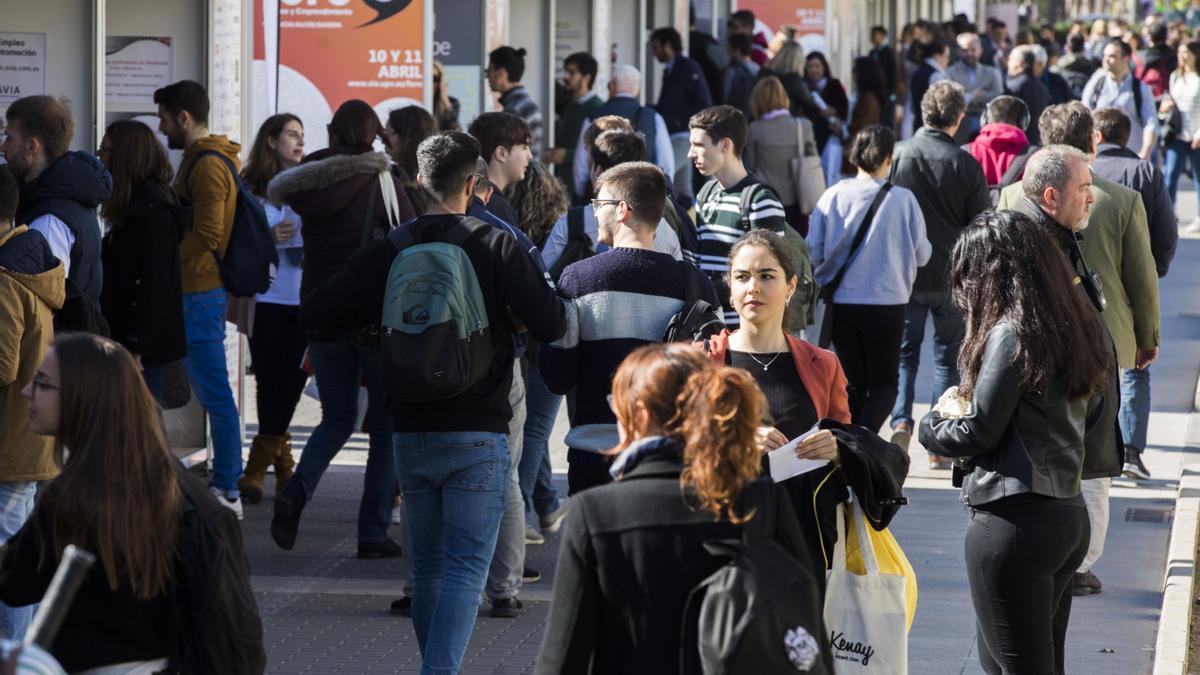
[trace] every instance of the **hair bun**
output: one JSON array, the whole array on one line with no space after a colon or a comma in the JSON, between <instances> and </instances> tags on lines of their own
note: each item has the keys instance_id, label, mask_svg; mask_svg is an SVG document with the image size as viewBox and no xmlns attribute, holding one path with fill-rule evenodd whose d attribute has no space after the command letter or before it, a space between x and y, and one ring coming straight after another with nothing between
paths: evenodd
<instances>
[{"instance_id":1,"label":"hair bun","mask_svg":"<svg viewBox=\"0 0 1200 675\"><path fill-rule=\"evenodd\" d=\"M526 49L522 47L523 48L517 48L516 50L516 54L520 57L525 57L527 53Z\"/></svg>"}]
</instances>

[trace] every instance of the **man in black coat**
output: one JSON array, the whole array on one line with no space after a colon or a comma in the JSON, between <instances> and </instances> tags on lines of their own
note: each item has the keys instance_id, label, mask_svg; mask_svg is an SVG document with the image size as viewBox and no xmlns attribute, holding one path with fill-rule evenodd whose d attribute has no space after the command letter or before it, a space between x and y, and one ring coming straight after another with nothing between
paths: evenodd
<instances>
[{"instance_id":1,"label":"man in black coat","mask_svg":"<svg viewBox=\"0 0 1200 675\"><path fill-rule=\"evenodd\" d=\"M1028 108L1032 122L1027 130L1027 136L1030 144L1041 145L1040 135L1036 121L1040 119L1041 114L1050 104L1050 94L1047 88L1035 74L1036 54L1027 44L1015 48L1010 52L1007 64L1007 76L1004 89L1007 93L1023 100Z\"/></svg>"},{"instance_id":2,"label":"man in black coat","mask_svg":"<svg viewBox=\"0 0 1200 675\"><path fill-rule=\"evenodd\" d=\"M888 31L884 26L879 25L871 27L871 38L872 48L868 55L877 61L884 75L885 87L885 93L888 98L883 104L881 112L881 121L885 126L894 127L895 118L894 107L898 83L898 71L894 49L888 41Z\"/></svg>"},{"instance_id":3,"label":"man in black coat","mask_svg":"<svg viewBox=\"0 0 1200 675\"><path fill-rule=\"evenodd\" d=\"M681 36L674 28L657 28L651 35L651 50L657 60L665 66L656 109L663 118L670 136L675 156L675 172L673 179L675 195L689 202L694 195L692 181L693 164L687 159L689 130L688 123L692 115L712 105L712 97L702 68L699 63L683 54Z\"/></svg>"},{"instance_id":4,"label":"man in black coat","mask_svg":"<svg viewBox=\"0 0 1200 675\"><path fill-rule=\"evenodd\" d=\"M945 279L950 252L959 234L976 215L991 206L989 191L982 168L972 156L954 143L953 138L965 115L966 104L963 86L943 80L932 85L921 103L926 123L913 138L896 146L891 175L892 182L913 192L920 203L933 253L928 263L919 269L906 311L905 331L901 347L900 391L892 412L893 443L906 449L913 430L912 409L920 351L927 315L933 315L935 360L933 402L949 387L958 383L957 353L965 331L962 318L951 301ZM931 467L949 469L949 463L931 456Z\"/></svg>"},{"instance_id":5,"label":"man in black coat","mask_svg":"<svg viewBox=\"0 0 1200 675\"><path fill-rule=\"evenodd\" d=\"M922 99L932 83L946 77L946 69L950 62L950 49L948 44L939 38L935 38L925 48L923 52L924 62L913 74L909 84L910 99L913 115L913 131L920 129L924 123L922 109Z\"/></svg>"},{"instance_id":6,"label":"man in black coat","mask_svg":"<svg viewBox=\"0 0 1200 675\"><path fill-rule=\"evenodd\" d=\"M1131 131L1131 120L1119 108L1109 107L1092 112L1095 128L1101 137L1093 167L1095 174L1139 192L1146 210L1150 233L1151 250L1159 278L1166 275L1178 243L1178 232L1174 207L1167 191L1163 174L1153 163L1142 159L1133 151L1126 147Z\"/></svg>"}]
</instances>

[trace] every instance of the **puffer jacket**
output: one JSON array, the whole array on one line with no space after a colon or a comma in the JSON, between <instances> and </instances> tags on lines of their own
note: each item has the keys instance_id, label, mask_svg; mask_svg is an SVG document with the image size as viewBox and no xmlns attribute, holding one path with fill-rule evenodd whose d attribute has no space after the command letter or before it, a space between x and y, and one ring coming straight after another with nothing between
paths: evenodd
<instances>
[{"instance_id":1,"label":"puffer jacket","mask_svg":"<svg viewBox=\"0 0 1200 675\"><path fill-rule=\"evenodd\" d=\"M900 143L895 150L890 180L896 185L911 190L920 203L926 226L927 237L933 249L929 262L918 270L913 291L947 291L945 278L950 252L960 233L975 216L991 206L988 185L979 163L968 153L956 145L951 137L941 130L923 126L910 140Z\"/></svg>"},{"instance_id":2,"label":"puffer jacket","mask_svg":"<svg viewBox=\"0 0 1200 675\"><path fill-rule=\"evenodd\" d=\"M52 458L52 438L34 434L30 427L27 403L20 392L33 378L54 334L52 312L62 307L65 297L65 266L56 259L42 235L23 226L0 235L0 431L0 483L49 480L58 474Z\"/></svg>"},{"instance_id":3,"label":"puffer jacket","mask_svg":"<svg viewBox=\"0 0 1200 675\"><path fill-rule=\"evenodd\" d=\"M351 256L372 237L384 235L391 228L379 185L379 173L385 173L393 181L398 200L400 222L407 222L415 215L401 183L388 171L389 161L385 154L373 152L354 154L347 150L327 149L312 154L300 165L274 176L268 187L268 199L274 203L287 204L300 216L303 246L302 278L300 296L302 303L325 281L341 271ZM368 215L368 201L374 203Z\"/></svg>"},{"instance_id":4,"label":"puffer jacket","mask_svg":"<svg viewBox=\"0 0 1200 675\"><path fill-rule=\"evenodd\" d=\"M1030 493L1057 498L1069 498L1079 495L1085 456L1085 429L1089 397L1070 398L1058 382L1051 380L1042 392L1028 390L1020 381L1019 365L1014 362L1017 346L1015 334L1008 323L1000 322L989 331L985 351L972 395L970 414L959 418L942 417L939 412L931 412L922 419L919 428L919 439L928 451L939 456L969 459L972 468L962 485L965 503L975 507L1011 496Z\"/></svg>"}]
</instances>

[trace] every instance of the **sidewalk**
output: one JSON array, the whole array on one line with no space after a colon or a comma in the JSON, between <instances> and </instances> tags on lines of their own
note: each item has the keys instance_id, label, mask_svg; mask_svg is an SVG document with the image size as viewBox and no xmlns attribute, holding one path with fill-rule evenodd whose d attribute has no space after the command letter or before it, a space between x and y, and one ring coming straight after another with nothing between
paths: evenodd
<instances>
[{"instance_id":1,"label":"sidewalk","mask_svg":"<svg viewBox=\"0 0 1200 675\"><path fill-rule=\"evenodd\" d=\"M366 437L358 434L335 460L308 509L295 551L285 553L274 546L268 532L273 500L246 507L245 533L252 574L264 620L270 673L415 673L421 663L409 620L387 614L389 602L399 594L398 562L355 560L355 520L366 453ZM1075 599L1068 642L1068 672L1122 675L1148 672L1152 664L1171 516L1180 469L1187 462L1196 462L1200 448L1186 446L1189 421L1200 430L1200 417L1192 412L1200 358L1200 238L1180 241L1180 250L1162 287L1162 355L1153 368L1153 410L1146 462L1155 479L1139 486L1120 478L1114 482L1107 548L1095 571L1104 583L1104 593ZM946 473L927 470L923 452L914 442L912 471L905 491L910 500L891 527L918 574L920 592L917 615L910 637L910 673L925 675L978 674L973 619L962 554L966 515ZM544 546L528 547L528 565L542 572L544 579L521 590L529 612L519 619L492 619L480 613L463 673L528 673L535 661L548 611L558 539L552 535ZM293 427L297 456L319 415L315 402L305 398ZM565 471L564 417L554 431L553 466ZM917 392L929 390L928 368L924 368ZM1191 206L1181 202L1181 212L1195 213L1195 196L1189 192ZM565 494L565 476L555 476Z\"/></svg>"}]
</instances>

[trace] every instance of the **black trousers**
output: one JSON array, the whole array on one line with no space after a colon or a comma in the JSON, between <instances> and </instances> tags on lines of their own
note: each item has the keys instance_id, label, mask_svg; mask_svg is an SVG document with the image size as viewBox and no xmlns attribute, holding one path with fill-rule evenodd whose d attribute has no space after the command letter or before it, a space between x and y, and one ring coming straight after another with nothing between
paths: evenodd
<instances>
[{"instance_id":1,"label":"black trousers","mask_svg":"<svg viewBox=\"0 0 1200 675\"><path fill-rule=\"evenodd\" d=\"M612 458L596 452L568 448L567 460L568 464L568 495L574 495L586 489L610 483L614 480L609 472Z\"/></svg>"},{"instance_id":2,"label":"black trousers","mask_svg":"<svg viewBox=\"0 0 1200 675\"><path fill-rule=\"evenodd\" d=\"M890 414L898 392L900 349L905 323L905 305L867 305L835 303L833 309L832 343L846 375L849 406L853 422L877 432Z\"/></svg>"},{"instance_id":3,"label":"black trousers","mask_svg":"<svg viewBox=\"0 0 1200 675\"><path fill-rule=\"evenodd\" d=\"M1082 497L1059 499L1026 494L1008 497L972 510L965 538L965 557L972 599L976 615L978 648L981 667L990 675L1063 675L1065 671L1065 642L1072 598L1069 588L1073 574L1086 555L1091 529Z\"/></svg>"},{"instance_id":4,"label":"black trousers","mask_svg":"<svg viewBox=\"0 0 1200 675\"><path fill-rule=\"evenodd\" d=\"M281 436L287 431L308 377L302 369L302 362L307 345L307 333L300 327L298 307L258 302L255 306L254 329L250 342L251 358L257 385L256 401L259 423L259 434L269 436Z\"/></svg>"}]
</instances>

